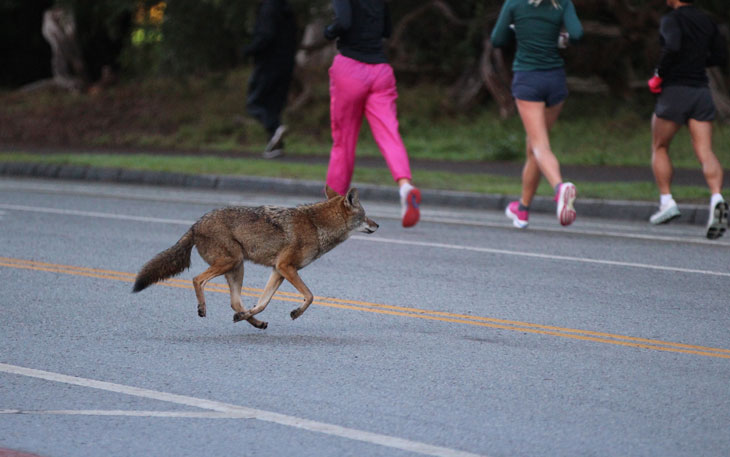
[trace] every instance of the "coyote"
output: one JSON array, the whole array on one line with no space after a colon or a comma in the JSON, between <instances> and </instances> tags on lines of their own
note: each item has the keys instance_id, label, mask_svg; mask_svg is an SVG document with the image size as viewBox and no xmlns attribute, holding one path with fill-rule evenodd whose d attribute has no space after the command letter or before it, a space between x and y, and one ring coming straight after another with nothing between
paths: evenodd
<instances>
[{"instance_id":1,"label":"coyote","mask_svg":"<svg viewBox=\"0 0 730 457\"><path fill-rule=\"evenodd\" d=\"M272 206L250 207L229 207L211 211L194 223L175 245L161 252L144 265L136 277L133 292L139 292L152 284L178 274L190 267L191 248L195 245L201 257L211 266L192 280L198 302L198 315L205 318L206 306L203 289L213 277L224 275L228 283L235 322L245 320L259 329L266 329L267 323L253 317L264 310L285 278L304 296L304 302L290 313L292 319L298 319L313 301L313 295L298 275L298 271L346 240L353 231L372 233L380 226L367 216L360 203L357 189L351 188L344 197L326 186L326 201L290 208ZM244 269L243 264L246 260L273 268L264 290L255 307L247 311L242 305L241 292Z\"/></svg>"}]
</instances>

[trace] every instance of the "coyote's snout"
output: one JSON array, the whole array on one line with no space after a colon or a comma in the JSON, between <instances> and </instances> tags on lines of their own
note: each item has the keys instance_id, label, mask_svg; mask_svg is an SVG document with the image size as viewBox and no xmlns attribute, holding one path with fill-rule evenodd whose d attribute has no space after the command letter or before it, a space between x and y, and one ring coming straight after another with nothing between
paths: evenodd
<instances>
[{"instance_id":1,"label":"coyote's snout","mask_svg":"<svg viewBox=\"0 0 730 457\"><path fill-rule=\"evenodd\" d=\"M204 215L171 247L161 252L143 266L138 274L132 292L138 292L152 284L178 274L189 267L192 247L196 247L201 257L211 266L192 280L198 302L198 315L204 318L207 313L203 287L213 278L224 274L229 286L234 322L245 320L261 330L268 324L253 317L264 310L285 278L304 296L304 302L290 313L292 319L299 317L311 304L313 296L298 274L299 270L346 240L354 230L372 234L379 225L365 215L356 189L350 189L344 197L327 187L325 201L291 208L270 206L254 207L230 207L214 210ZM241 292L245 260L273 268L264 291L255 307L247 311L242 305Z\"/></svg>"}]
</instances>

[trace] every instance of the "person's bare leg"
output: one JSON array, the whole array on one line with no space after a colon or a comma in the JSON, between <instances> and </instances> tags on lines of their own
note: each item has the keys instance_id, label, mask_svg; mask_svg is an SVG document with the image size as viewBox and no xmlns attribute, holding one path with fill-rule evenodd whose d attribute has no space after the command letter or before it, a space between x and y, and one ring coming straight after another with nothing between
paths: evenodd
<instances>
[{"instance_id":1,"label":"person's bare leg","mask_svg":"<svg viewBox=\"0 0 730 457\"><path fill-rule=\"evenodd\" d=\"M541 102L528 102L517 100L518 107L527 134L526 147L526 160L522 173L522 186L521 203L526 206L530 205L539 185L541 174L544 175L553 188L562 181L559 163L549 147L549 132L557 120L562 109L563 102L548 108Z\"/></svg>"},{"instance_id":2,"label":"person's bare leg","mask_svg":"<svg viewBox=\"0 0 730 457\"><path fill-rule=\"evenodd\" d=\"M702 170L711 193L716 194L721 193L723 182L723 170L719 161L712 150L712 133L713 127L711 122L707 122L690 119L688 125L692 140L695 153L702 166Z\"/></svg>"},{"instance_id":3,"label":"person's bare leg","mask_svg":"<svg viewBox=\"0 0 730 457\"><path fill-rule=\"evenodd\" d=\"M653 224L665 224L681 216L680 212L671 194L671 186L673 175L673 168L669 154L669 147L674 136L681 127L681 125L673 121L661 118L654 115L652 119L652 168L656 183L660 194L659 203L659 210L649 218L649 222Z\"/></svg>"},{"instance_id":4,"label":"person's bare leg","mask_svg":"<svg viewBox=\"0 0 730 457\"><path fill-rule=\"evenodd\" d=\"M695 153L702 166L703 173L711 193L709 213L706 236L709 239L716 239L722 236L728 230L729 209L721 194L723 182L723 169L712 149L712 123L690 119L688 124Z\"/></svg>"},{"instance_id":5,"label":"person's bare leg","mask_svg":"<svg viewBox=\"0 0 730 457\"><path fill-rule=\"evenodd\" d=\"M539 166L535 157L532 151L532 145L528 136L526 139L526 160L522 172L522 189L520 201L523 205L529 207L539 185L541 174Z\"/></svg>"},{"instance_id":6,"label":"person's bare leg","mask_svg":"<svg viewBox=\"0 0 730 457\"><path fill-rule=\"evenodd\" d=\"M663 119L654 115L652 119L652 169L659 192L665 195L671 193L671 184L673 176L673 167L668 153L670 144L675 135L681 127L681 125L669 120Z\"/></svg>"}]
</instances>

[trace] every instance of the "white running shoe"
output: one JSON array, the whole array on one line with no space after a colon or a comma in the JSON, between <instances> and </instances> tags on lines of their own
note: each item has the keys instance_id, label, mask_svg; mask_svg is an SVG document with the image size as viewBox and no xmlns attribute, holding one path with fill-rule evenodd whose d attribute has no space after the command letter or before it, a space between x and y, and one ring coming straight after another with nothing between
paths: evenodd
<instances>
[{"instance_id":1,"label":"white running shoe","mask_svg":"<svg viewBox=\"0 0 730 457\"><path fill-rule=\"evenodd\" d=\"M715 239L719 238L724 234L728 227L728 220L729 206L727 202L723 201L718 201L714 207L715 208L710 207L710 211L706 235L707 239Z\"/></svg>"},{"instance_id":2,"label":"white running shoe","mask_svg":"<svg viewBox=\"0 0 730 457\"><path fill-rule=\"evenodd\" d=\"M554 199L557 203L556 215L561 225L566 226L570 225L576 220L576 212L574 208L574 204L577 194L577 193L574 183L566 182L560 185Z\"/></svg>"},{"instance_id":3,"label":"white running shoe","mask_svg":"<svg viewBox=\"0 0 730 457\"><path fill-rule=\"evenodd\" d=\"M680 217L680 212L676 203L673 199L666 204L660 206L659 210L650 217L650 223L656 225L665 224L676 218Z\"/></svg>"},{"instance_id":4,"label":"white running shoe","mask_svg":"<svg viewBox=\"0 0 730 457\"><path fill-rule=\"evenodd\" d=\"M288 129L286 125L280 125L275 131L268 143L264 151L264 155L265 154L278 149L282 149L282 140ZM281 156L280 154L275 157Z\"/></svg>"},{"instance_id":5,"label":"white running shoe","mask_svg":"<svg viewBox=\"0 0 730 457\"><path fill-rule=\"evenodd\" d=\"M268 159L275 159L284 156L284 150L282 149L276 149L269 151L265 151L262 155L263 158Z\"/></svg>"}]
</instances>

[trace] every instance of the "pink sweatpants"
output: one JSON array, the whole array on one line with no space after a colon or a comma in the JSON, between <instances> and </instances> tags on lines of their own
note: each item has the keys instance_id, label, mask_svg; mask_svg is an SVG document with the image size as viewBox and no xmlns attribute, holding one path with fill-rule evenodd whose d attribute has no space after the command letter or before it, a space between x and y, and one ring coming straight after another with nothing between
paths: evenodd
<instances>
[{"instance_id":1,"label":"pink sweatpants","mask_svg":"<svg viewBox=\"0 0 730 457\"><path fill-rule=\"evenodd\" d=\"M338 54L329 70L330 81L331 117L331 126L333 142L327 175L327 183L333 190L344 195L349 188L354 170L356 145L364 113L367 118L374 138L387 163L394 180L404 178L411 179L411 175L408 156L399 131L396 110L396 101L397 97L396 82L392 67L388 64L367 64Z\"/></svg>"}]
</instances>

